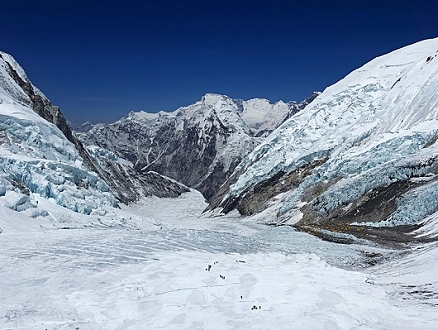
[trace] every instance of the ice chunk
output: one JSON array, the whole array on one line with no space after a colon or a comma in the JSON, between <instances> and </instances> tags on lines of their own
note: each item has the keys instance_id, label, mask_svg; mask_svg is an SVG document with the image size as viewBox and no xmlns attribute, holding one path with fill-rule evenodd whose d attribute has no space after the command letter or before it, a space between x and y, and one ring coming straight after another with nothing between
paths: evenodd
<instances>
[{"instance_id":1,"label":"ice chunk","mask_svg":"<svg viewBox=\"0 0 438 330\"><path fill-rule=\"evenodd\" d=\"M26 210L26 209L36 207L31 202L28 196L21 193L18 193L14 191L8 191L2 199L4 206L5 206L13 210L20 212Z\"/></svg>"}]
</instances>

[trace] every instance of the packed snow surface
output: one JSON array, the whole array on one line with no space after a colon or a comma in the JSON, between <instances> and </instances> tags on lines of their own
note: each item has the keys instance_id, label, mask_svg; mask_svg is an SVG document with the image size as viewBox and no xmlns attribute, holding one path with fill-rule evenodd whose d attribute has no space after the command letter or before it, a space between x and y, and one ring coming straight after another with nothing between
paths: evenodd
<instances>
[{"instance_id":1,"label":"packed snow surface","mask_svg":"<svg viewBox=\"0 0 438 330\"><path fill-rule=\"evenodd\" d=\"M231 215L219 218L200 216L205 204L202 195L193 191L175 199L147 198L121 209L111 209L103 216L79 214L59 206L52 201L41 198L35 208L44 208L48 213L33 218L0 204L0 329L281 329L437 329L438 282L433 270L437 267L438 249L436 244L418 246L407 252L385 250L371 245L340 245L322 241L312 236L294 231L292 227L272 227L258 224L252 220ZM1 202L16 200L16 196L0 196ZM438 219L430 218L428 227L433 229ZM381 262L377 266L369 267L374 262Z\"/></svg>"}]
</instances>

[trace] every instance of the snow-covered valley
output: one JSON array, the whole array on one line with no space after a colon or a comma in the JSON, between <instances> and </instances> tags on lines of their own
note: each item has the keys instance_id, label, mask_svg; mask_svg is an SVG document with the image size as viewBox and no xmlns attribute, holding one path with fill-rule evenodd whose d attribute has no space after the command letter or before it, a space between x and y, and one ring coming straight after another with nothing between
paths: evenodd
<instances>
[{"instance_id":1,"label":"snow-covered valley","mask_svg":"<svg viewBox=\"0 0 438 330\"><path fill-rule=\"evenodd\" d=\"M0 329L403 329L438 329L438 282L436 271L438 264L438 170L437 115L438 39L419 43L376 59L327 89L308 106L287 120L245 158L218 191L213 203L208 205L204 195L156 172L150 171L101 147L85 146L73 135L60 111L28 79L24 71L10 55L0 52L0 266ZM226 114L235 101L219 95L207 95L203 100L177 113L199 108L209 116L198 118L201 129L192 132L214 133L206 123L218 123L216 109ZM205 154L189 153L190 158L180 158L182 171L199 179L199 159L206 159ZM257 112L242 114L246 121L268 132L266 127L258 126L263 106ZM124 121L129 122L139 116L146 120L152 119L145 113L132 113ZM250 141L238 137L222 144L227 147L236 142ZM308 232L335 241L350 244L337 244L312 236ZM177 138L173 146L178 150L186 150ZM230 161L234 153L224 152L224 157ZM120 139L120 132L114 130L114 141Z\"/></svg>"},{"instance_id":2,"label":"snow-covered valley","mask_svg":"<svg viewBox=\"0 0 438 330\"><path fill-rule=\"evenodd\" d=\"M7 208L1 208L0 263L0 329L316 329L437 329L438 282L433 270L438 266L438 245L433 243L404 250L386 250L371 244L344 245L327 242L285 226L279 227L258 224L250 219L233 214L219 218L202 215L205 199L198 193L193 191L174 199L145 198L138 203L109 212L104 216L78 214L43 199L38 205L45 207L58 224L48 221L46 217L31 218Z\"/></svg>"}]
</instances>

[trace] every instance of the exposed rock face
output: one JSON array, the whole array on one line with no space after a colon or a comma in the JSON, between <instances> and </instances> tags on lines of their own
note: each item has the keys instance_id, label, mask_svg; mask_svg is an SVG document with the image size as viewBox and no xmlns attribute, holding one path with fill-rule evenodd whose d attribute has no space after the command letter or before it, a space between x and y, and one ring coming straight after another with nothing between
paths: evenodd
<instances>
[{"instance_id":1,"label":"exposed rock face","mask_svg":"<svg viewBox=\"0 0 438 330\"><path fill-rule=\"evenodd\" d=\"M227 199L222 204L223 193L218 195L209 206L207 210L212 210L218 207L222 207L225 214L231 211L235 208L243 215L249 216L261 212L267 208L271 199L280 194L296 188L303 182L306 177L312 173L312 169L324 163L328 159L323 159L301 167L296 170L288 172L288 173L281 171L266 180L260 182L253 186L248 188L238 197Z\"/></svg>"},{"instance_id":2,"label":"exposed rock face","mask_svg":"<svg viewBox=\"0 0 438 330\"><path fill-rule=\"evenodd\" d=\"M300 104L279 102L273 104L264 99L254 99L247 101L232 99L224 95L206 94L201 100L192 105L178 109L174 112L153 114L142 112L134 112L112 124L98 124L86 133L77 133L78 137L87 145L95 145L113 151L118 157L131 161L139 171L154 171L183 183L202 192L206 199L210 199L233 171L242 158L250 152L269 134L289 116L297 112L314 99L316 95Z\"/></svg>"},{"instance_id":3,"label":"exposed rock face","mask_svg":"<svg viewBox=\"0 0 438 330\"><path fill-rule=\"evenodd\" d=\"M185 192L190 192L189 188L177 182L152 171L144 172L140 172L136 171L131 163L125 160L119 158L110 151L96 147L91 147L87 149L98 171L101 177L107 182L116 198L120 201L126 204L137 200L143 196L176 197Z\"/></svg>"},{"instance_id":4,"label":"exposed rock face","mask_svg":"<svg viewBox=\"0 0 438 330\"><path fill-rule=\"evenodd\" d=\"M6 60L3 60L7 66L7 70L10 75L14 80L22 89L30 99L32 109L39 115L46 120L56 125L60 129L70 142L75 144L80 143L73 135L69 127L65 118L58 107L52 105L50 101L25 77L21 77L10 63ZM3 58L1 54L0 53L0 58Z\"/></svg>"},{"instance_id":5,"label":"exposed rock face","mask_svg":"<svg viewBox=\"0 0 438 330\"><path fill-rule=\"evenodd\" d=\"M10 55L0 52L0 58L4 61L7 73L23 91L27 97L25 97L11 89L8 91L18 100L24 103L32 109L41 117L57 126L68 140L73 143L79 154L88 168L99 175L99 177L105 181L114 195L120 202L129 203L139 199L142 196L156 195L162 197L175 197L188 190L188 188L169 179L152 172L137 172L133 165L122 161L102 150L91 155L84 147L81 141L74 136L65 118L58 107L52 105L45 95L34 86L27 77L23 70ZM8 88L7 84L4 84L4 88Z\"/></svg>"},{"instance_id":6,"label":"exposed rock face","mask_svg":"<svg viewBox=\"0 0 438 330\"><path fill-rule=\"evenodd\" d=\"M384 233L382 240L410 241L404 228L414 229L424 220L436 215L438 211L438 59L438 39L424 41L401 49L375 59L328 88L302 111L287 120L237 166L235 171L212 200L210 210L217 208L224 212L236 209L243 214L252 215L263 211L263 220L270 223L294 225L300 229L326 236L326 232L347 233L362 237L372 237Z\"/></svg>"}]
</instances>

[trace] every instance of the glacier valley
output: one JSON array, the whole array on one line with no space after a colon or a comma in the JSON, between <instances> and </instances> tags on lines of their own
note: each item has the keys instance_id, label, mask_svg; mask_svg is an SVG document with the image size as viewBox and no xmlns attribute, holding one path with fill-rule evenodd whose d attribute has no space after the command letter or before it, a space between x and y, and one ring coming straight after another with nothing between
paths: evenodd
<instances>
[{"instance_id":1,"label":"glacier valley","mask_svg":"<svg viewBox=\"0 0 438 330\"><path fill-rule=\"evenodd\" d=\"M438 329L438 280L435 272L438 267L438 136L437 115L438 39L420 42L371 61L308 102L271 104L265 100L241 101L210 93L193 105L168 114L132 113L115 124L92 127L91 144L85 145L70 131L62 114L30 81L13 57L0 51L0 278L0 329L102 330L139 329ZM187 175L184 184L176 182L177 174ZM207 162L197 168L200 158ZM114 141L121 144L111 150Z\"/></svg>"},{"instance_id":2,"label":"glacier valley","mask_svg":"<svg viewBox=\"0 0 438 330\"><path fill-rule=\"evenodd\" d=\"M0 206L0 227L4 229L0 237L0 329L205 329L213 327L219 329L437 329L438 282L434 273L438 263L438 245L433 243L402 250L385 249L373 244L335 244L298 231L288 226L265 226L235 213L219 218L201 215L206 206L203 196L195 190L172 199L150 197L120 209L109 209L106 215L81 215L46 199L40 199L37 207L46 209L50 217L34 217L31 222L26 214ZM8 195L0 198L4 204Z\"/></svg>"}]
</instances>

